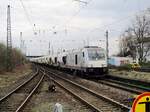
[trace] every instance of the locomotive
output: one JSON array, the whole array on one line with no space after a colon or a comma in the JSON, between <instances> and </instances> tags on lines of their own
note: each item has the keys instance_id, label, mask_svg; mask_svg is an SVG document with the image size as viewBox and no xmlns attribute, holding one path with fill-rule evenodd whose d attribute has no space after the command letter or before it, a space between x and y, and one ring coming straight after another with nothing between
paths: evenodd
<instances>
[{"instance_id":1,"label":"locomotive","mask_svg":"<svg viewBox=\"0 0 150 112\"><path fill-rule=\"evenodd\" d=\"M30 60L31 62L48 65L56 68L61 69L72 72L72 73L79 74L83 76L94 77L100 77L104 76L108 73L108 69L106 53L105 49L101 48L102 47L92 46L85 46L84 48L71 50L72 51L65 51L58 53L54 55L50 55L37 58L34 58Z\"/></svg>"}]
</instances>

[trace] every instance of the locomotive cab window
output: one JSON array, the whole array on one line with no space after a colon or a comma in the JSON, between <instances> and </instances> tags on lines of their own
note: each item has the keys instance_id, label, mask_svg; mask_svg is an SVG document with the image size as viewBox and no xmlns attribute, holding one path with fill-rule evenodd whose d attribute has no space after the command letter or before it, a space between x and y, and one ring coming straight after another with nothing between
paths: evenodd
<instances>
[{"instance_id":1,"label":"locomotive cab window","mask_svg":"<svg viewBox=\"0 0 150 112\"><path fill-rule=\"evenodd\" d=\"M105 59L105 55L104 50L96 49L89 49L88 52L88 56L89 60L104 60Z\"/></svg>"},{"instance_id":2,"label":"locomotive cab window","mask_svg":"<svg viewBox=\"0 0 150 112\"><path fill-rule=\"evenodd\" d=\"M84 52L82 52L83 58L84 56Z\"/></svg>"}]
</instances>

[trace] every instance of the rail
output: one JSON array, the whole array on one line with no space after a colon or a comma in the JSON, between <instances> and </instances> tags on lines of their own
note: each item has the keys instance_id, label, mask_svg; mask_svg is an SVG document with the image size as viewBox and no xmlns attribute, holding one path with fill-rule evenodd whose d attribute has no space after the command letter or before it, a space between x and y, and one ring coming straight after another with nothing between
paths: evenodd
<instances>
[{"instance_id":1,"label":"rail","mask_svg":"<svg viewBox=\"0 0 150 112\"><path fill-rule=\"evenodd\" d=\"M14 89L1 98L0 97L0 102L1 102L12 94L18 90L23 86L33 79L39 72L37 69L36 73L27 80L20 85L18 86Z\"/></svg>"}]
</instances>

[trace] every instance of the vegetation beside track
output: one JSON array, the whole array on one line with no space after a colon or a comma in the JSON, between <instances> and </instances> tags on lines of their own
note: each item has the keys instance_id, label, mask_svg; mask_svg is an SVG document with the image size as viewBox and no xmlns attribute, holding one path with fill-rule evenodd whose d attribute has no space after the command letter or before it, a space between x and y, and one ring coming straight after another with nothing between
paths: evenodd
<instances>
[{"instance_id":1,"label":"vegetation beside track","mask_svg":"<svg viewBox=\"0 0 150 112\"><path fill-rule=\"evenodd\" d=\"M29 64L24 64L26 65L18 66L11 72L6 72L0 73L0 88L8 86L14 83L20 78L24 76L29 74L32 70L31 69L31 65Z\"/></svg>"},{"instance_id":2,"label":"vegetation beside track","mask_svg":"<svg viewBox=\"0 0 150 112\"><path fill-rule=\"evenodd\" d=\"M150 61L147 62L143 63L145 62L139 64L142 66L145 67L150 67Z\"/></svg>"},{"instance_id":3,"label":"vegetation beside track","mask_svg":"<svg viewBox=\"0 0 150 112\"><path fill-rule=\"evenodd\" d=\"M111 75L120 76L118 77L128 78L140 80L150 82L150 73L144 72L131 71L127 71L123 70L119 71L116 69L110 69L110 71Z\"/></svg>"},{"instance_id":4,"label":"vegetation beside track","mask_svg":"<svg viewBox=\"0 0 150 112\"><path fill-rule=\"evenodd\" d=\"M16 48L13 48L12 50L12 54L11 63L13 66L11 67L16 68L18 66L23 65L25 61L25 57L21 52L21 51ZM6 57L7 48L4 44L0 43L0 73L6 71L6 61L7 55Z\"/></svg>"}]
</instances>

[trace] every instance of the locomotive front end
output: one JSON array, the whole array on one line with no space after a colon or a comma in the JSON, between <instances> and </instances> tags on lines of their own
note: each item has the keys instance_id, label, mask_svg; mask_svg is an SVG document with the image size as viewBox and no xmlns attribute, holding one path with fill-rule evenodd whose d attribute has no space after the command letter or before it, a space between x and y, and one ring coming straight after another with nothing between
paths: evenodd
<instances>
[{"instance_id":1,"label":"locomotive front end","mask_svg":"<svg viewBox=\"0 0 150 112\"><path fill-rule=\"evenodd\" d=\"M102 48L96 47L98 48L87 48L87 72L91 74L100 76L106 74L107 74L108 71L106 53L104 49Z\"/></svg>"}]
</instances>

